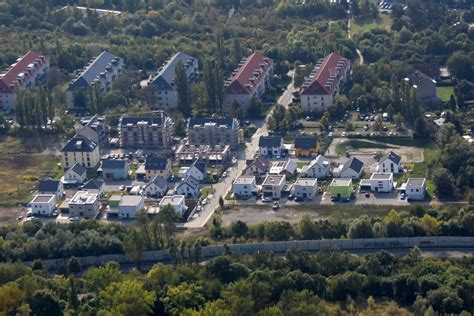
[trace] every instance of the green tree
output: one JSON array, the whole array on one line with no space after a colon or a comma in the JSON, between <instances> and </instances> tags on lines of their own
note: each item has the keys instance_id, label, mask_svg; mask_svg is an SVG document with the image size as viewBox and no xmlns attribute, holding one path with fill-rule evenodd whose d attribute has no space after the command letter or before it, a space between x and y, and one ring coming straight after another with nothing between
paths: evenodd
<instances>
[{"instance_id":1,"label":"green tree","mask_svg":"<svg viewBox=\"0 0 474 316\"><path fill-rule=\"evenodd\" d=\"M123 243L123 247L125 252L129 258L135 262L138 270L140 269L143 253L146 249L146 246L143 234L142 234L138 228L131 228L128 232L124 239Z\"/></svg>"},{"instance_id":2,"label":"green tree","mask_svg":"<svg viewBox=\"0 0 474 316\"><path fill-rule=\"evenodd\" d=\"M72 274L79 274L81 271L81 266L80 262L78 258L73 256L74 257L69 258L68 263L68 272Z\"/></svg>"},{"instance_id":3,"label":"green tree","mask_svg":"<svg viewBox=\"0 0 474 316\"><path fill-rule=\"evenodd\" d=\"M190 116L192 111L191 100L191 91L185 68L182 62L178 61L175 68L175 76L174 80L176 88L178 104L178 108L183 115L183 116L188 117Z\"/></svg>"},{"instance_id":4,"label":"green tree","mask_svg":"<svg viewBox=\"0 0 474 316\"><path fill-rule=\"evenodd\" d=\"M219 202L218 200L220 208L223 209L225 205L225 202L223 198L222 197L221 195L219 198Z\"/></svg>"},{"instance_id":5,"label":"green tree","mask_svg":"<svg viewBox=\"0 0 474 316\"><path fill-rule=\"evenodd\" d=\"M473 64L469 56L462 52L454 52L449 58L447 62L448 69L453 76L460 80L464 79L468 80L472 80Z\"/></svg>"},{"instance_id":6,"label":"green tree","mask_svg":"<svg viewBox=\"0 0 474 316\"><path fill-rule=\"evenodd\" d=\"M105 290L101 291L100 296L101 307L106 311L112 315L119 315L130 316L151 314L153 310L152 308L156 297L154 292L146 290L141 282L137 280L126 280L122 282L115 282L109 285Z\"/></svg>"},{"instance_id":7,"label":"green tree","mask_svg":"<svg viewBox=\"0 0 474 316\"><path fill-rule=\"evenodd\" d=\"M443 168L437 168L433 173L432 178L433 176L433 181L436 187L436 193L437 193L439 197L452 197L454 190L454 179L452 175L447 169Z\"/></svg>"},{"instance_id":8,"label":"green tree","mask_svg":"<svg viewBox=\"0 0 474 316\"><path fill-rule=\"evenodd\" d=\"M374 234L370 220L367 216L363 216L354 220L351 224L349 228L348 234L348 238L352 239L365 238L374 238Z\"/></svg>"},{"instance_id":9,"label":"green tree","mask_svg":"<svg viewBox=\"0 0 474 316\"><path fill-rule=\"evenodd\" d=\"M194 308L194 309L198 308L206 302L206 300L204 296L204 292L202 287L194 283L183 283L177 286L168 288L166 295L160 299L164 306L165 311L169 315L180 315L185 309Z\"/></svg>"},{"instance_id":10,"label":"green tree","mask_svg":"<svg viewBox=\"0 0 474 316\"><path fill-rule=\"evenodd\" d=\"M53 293L48 290L39 290L34 293L30 301L30 305L31 311L33 315L42 316L54 316L58 315L59 316L64 314L62 309L60 300Z\"/></svg>"},{"instance_id":11,"label":"green tree","mask_svg":"<svg viewBox=\"0 0 474 316\"><path fill-rule=\"evenodd\" d=\"M122 279L122 275L119 266L118 262L109 262L104 265L99 267L93 267L86 271L83 278L85 287L88 291L98 293L103 290L113 282L118 282Z\"/></svg>"},{"instance_id":12,"label":"green tree","mask_svg":"<svg viewBox=\"0 0 474 316\"><path fill-rule=\"evenodd\" d=\"M12 282L5 284L0 287L0 313L3 315L17 315L18 310L23 303L26 297L24 291L20 288L16 282Z\"/></svg>"},{"instance_id":13,"label":"green tree","mask_svg":"<svg viewBox=\"0 0 474 316\"><path fill-rule=\"evenodd\" d=\"M440 225L437 219L433 217L428 214L425 214L420 220L421 227L423 228L428 235L436 235L440 229Z\"/></svg>"}]
</instances>

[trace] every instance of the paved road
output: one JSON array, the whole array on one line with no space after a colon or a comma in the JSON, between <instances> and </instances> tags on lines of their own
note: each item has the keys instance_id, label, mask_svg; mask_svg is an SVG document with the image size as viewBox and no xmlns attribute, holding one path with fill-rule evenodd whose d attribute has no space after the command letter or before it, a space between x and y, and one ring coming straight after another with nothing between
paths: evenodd
<instances>
[{"instance_id":1,"label":"paved road","mask_svg":"<svg viewBox=\"0 0 474 316\"><path fill-rule=\"evenodd\" d=\"M187 228L199 228L205 226L212 217L214 213L219 207L218 201L220 196L224 198L231 189L233 180L240 175L245 168L247 159L253 159L258 149L258 143L260 136L264 136L268 135L268 130L266 124L266 120L261 120L254 123L258 128L252 137L250 141L246 143L246 150L237 152L235 156L238 160L237 164L228 169L227 172L228 176L218 183L212 186L215 191L213 195L208 196L209 203L198 213L183 226ZM293 71L289 71L288 74L292 79L286 89L278 100L278 103L286 107L291 103L295 89L293 83ZM273 110L266 117L270 116Z\"/></svg>"}]
</instances>

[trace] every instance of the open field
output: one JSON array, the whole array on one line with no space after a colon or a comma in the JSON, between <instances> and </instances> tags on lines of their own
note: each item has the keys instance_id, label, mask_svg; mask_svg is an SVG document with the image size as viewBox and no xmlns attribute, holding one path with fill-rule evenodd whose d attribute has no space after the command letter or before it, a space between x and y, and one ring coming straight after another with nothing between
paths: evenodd
<instances>
[{"instance_id":1,"label":"open field","mask_svg":"<svg viewBox=\"0 0 474 316\"><path fill-rule=\"evenodd\" d=\"M454 95L454 88L451 86L448 86L444 87L436 87L436 92L439 97L444 101L448 102L450 99L450 97L453 93Z\"/></svg>"},{"instance_id":2,"label":"open field","mask_svg":"<svg viewBox=\"0 0 474 316\"><path fill-rule=\"evenodd\" d=\"M352 35L354 35L372 30L373 29L383 29L389 31L392 24L392 20L390 16L382 14L381 13L378 19L358 19L356 20L352 19L351 24Z\"/></svg>"}]
</instances>

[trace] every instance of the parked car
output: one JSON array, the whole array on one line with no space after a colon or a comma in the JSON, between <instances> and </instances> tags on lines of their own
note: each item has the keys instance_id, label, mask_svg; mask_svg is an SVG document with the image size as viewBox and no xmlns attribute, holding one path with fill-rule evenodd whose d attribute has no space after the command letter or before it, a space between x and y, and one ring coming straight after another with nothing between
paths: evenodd
<instances>
[{"instance_id":1,"label":"parked car","mask_svg":"<svg viewBox=\"0 0 474 316\"><path fill-rule=\"evenodd\" d=\"M269 197L264 197L263 199L262 197L262 202L268 203L272 201L273 200Z\"/></svg>"},{"instance_id":2,"label":"parked car","mask_svg":"<svg viewBox=\"0 0 474 316\"><path fill-rule=\"evenodd\" d=\"M124 191L126 189L125 185L120 185L119 188L120 191Z\"/></svg>"},{"instance_id":3,"label":"parked car","mask_svg":"<svg viewBox=\"0 0 474 316\"><path fill-rule=\"evenodd\" d=\"M295 196L291 194L288 196L288 200L292 200L296 197Z\"/></svg>"},{"instance_id":4,"label":"parked car","mask_svg":"<svg viewBox=\"0 0 474 316\"><path fill-rule=\"evenodd\" d=\"M279 209L280 206L278 201L276 201L275 203L274 201L272 208L275 210Z\"/></svg>"},{"instance_id":5,"label":"parked car","mask_svg":"<svg viewBox=\"0 0 474 316\"><path fill-rule=\"evenodd\" d=\"M406 197L405 193L401 193L400 195L400 199L403 200L406 198Z\"/></svg>"},{"instance_id":6,"label":"parked car","mask_svg":"<svg viewBox=\"0 0 474 316\"><path fill-rule=\"evenodd\" d=\"M71 222L75 222L80 221L80 217L76 217L78 216L75 217L71 217L69 218Z\"/></svg>"},{"instance_id":7,"label":"parked car","mask_svg":"<svg viewBox=\"0 0 474 316\"><path fill-rule=\"evenodd\" d=\"M206 205L208 203L208 199L206 198L204 198L201 202L202 205Z\"/></svg>"}]
</instances>

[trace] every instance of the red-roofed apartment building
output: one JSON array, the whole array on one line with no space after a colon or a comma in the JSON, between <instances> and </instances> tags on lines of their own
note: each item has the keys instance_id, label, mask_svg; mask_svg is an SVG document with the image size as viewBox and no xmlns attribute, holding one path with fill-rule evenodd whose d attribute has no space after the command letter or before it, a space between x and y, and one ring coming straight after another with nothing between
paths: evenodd
<instances>
[{"instance_id":1,"label":"red-roofed apartment building","mask_svg":"<svg viewBox=\"0 0 474 316\"><path fill-rule=\"evenodd\" d=\"M0 75L0 108L7 113L14 109L15 99L15 89L20 88L26 89L33 88L38 81L42 79L49 69L49 61L46 57L35 52L30 51L22 57L18 58L14 64L13 64L2 73Z\"/></svg>"},{"instance_id":2,"label":"red-roofed apartment building","mask_svg":"<svg viewBox=\"0 0 474 316\"><path fill-rule=\"evenodd\" d=\"M340 85L346 80L348 72L350 68L350 61L334 52L324 58L319 60L315 67L301 88L300 93L301 102L303 111L312 112L322 112L329 106L333 104L334 98L340 88Z\"/></svg>"},{"instance_id":3,"label":"red-roofed apartment building","mask_svg":"<svg viewBox=\"0 0 474 316\"><path fill-rule=\"evenodd\" d=\"M238 66L233 72L231 78L225 82L224 110L229 110L234 101L238 102L245 110L248 107L251 99L254 98L260 99L263 95L265 93L266 85L270 84L273 73L273 61L259 53L255 52L247 58L241 61Z\"/></svg>"}]
</instances>

